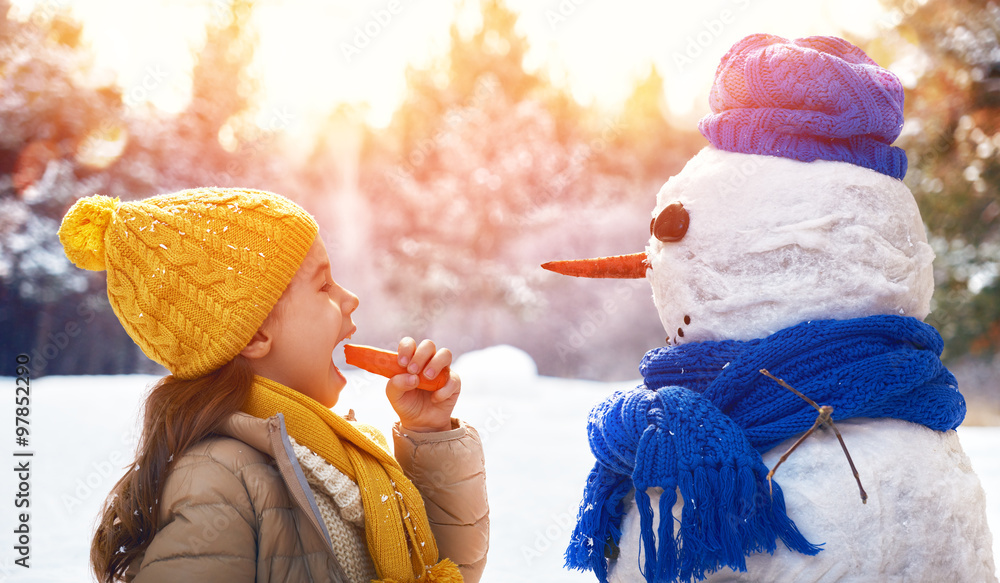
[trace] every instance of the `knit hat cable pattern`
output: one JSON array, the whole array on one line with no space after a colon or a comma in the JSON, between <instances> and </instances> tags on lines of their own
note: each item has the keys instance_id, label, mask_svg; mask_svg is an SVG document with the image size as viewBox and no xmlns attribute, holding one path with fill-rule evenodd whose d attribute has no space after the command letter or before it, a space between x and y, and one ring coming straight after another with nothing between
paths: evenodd
<instances>
[{"instance_id":1,"label":"knit hat cable pattern","mask_svg":"<svg viewBox=\"0 0 1000 583\"><path fill-rule=\"evenodd\" d=\"M64 217L59 233L66 255L79 267L94 271L107 270L107 298L125 329L145 354L181 379L193 379L213 371L231 360L245 347L285 290L319 232L315 220L302 208L282 196L268 192L229 188L200 188L125 203L99 194L76 201Z\"/></svg>"},{"instance_id":2,"label":"knit hat cable pattern","mask_svg":"<svg viewBox=\"0 0 1000 583\"><path fill-rule=\"evenodd\" d=\"M699 122L700 132L717 148L728 151L784 157L805 162L819 159L852 163L901 180L908 169L905 151L890 144L898 137L903 125L903 88L897 77L871 60L861 49L844 40L834 37L808 37L791 41L774 35L754 34L736 43L719 63L710 95L711 113Z\"/></svg>"},{"instance_id":3,"label":"knit hat cable pattern","mask_svg":"<svg viewBox=\"0 0 1000 583\"><path fill-rule=\"evenodd\" d=\"M967 411L955 379L939 359L944 344L935 329L911 317L874 316L866 318L804 322L759 340L692 343L655 349L646 355L640 367L646 384L633 390L617 392L592 410L588 427L590 446L597 460L587 482L577 524L566 553L567 567L593 571L602 582L607 580L607 560L618 546L625 497L633 488L640 519L647 582L699 580L724 566L745 572L747 554L774 551L779 537L789 549L811 555L821 549L805 540L786 513L782 492L777 482L771 496L761 453L813 426L817 411L797 396L758 372L764 367L820 404L833 406L835 421L856 417L903 419L941 431L957 428ZM663 488L659 506L660 522L654 539L650 501L646 488ZM677 533L671 516L679 491L684 503Z\"/></svg>"}]
</instances>

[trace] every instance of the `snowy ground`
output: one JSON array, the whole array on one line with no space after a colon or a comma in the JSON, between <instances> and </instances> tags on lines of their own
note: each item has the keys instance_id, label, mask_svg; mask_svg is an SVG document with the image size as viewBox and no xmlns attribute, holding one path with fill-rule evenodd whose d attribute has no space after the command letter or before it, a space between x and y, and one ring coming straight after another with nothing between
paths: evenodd
<instances>
[{"instance_id":1,"label":"snowy ground","mask_svg":"<svg viewBox=\"0 0 1000 583\"><path fill-rule=\"evenodd\" d=\"M583 482L592 462L585 438L585 421L591 406L617 388L634 386L636 382L600 383L539 377L529 357L507 346L465 355L454 367L462 374L464 391L456 413L480 429L486 448L493 539L485 582L594 581L592 575L563 570L561 557L572 527ZM11 469L15 460L31 459L31 569L16 566L12 527L20 510L13 506L17 475L9 469L0 472L0 582L91 581L87 565L91 529L101 501L130 459L134 444L134 429L144 389L155 378L145 376L47 377L32 383L30 458L13 458L13 451L26 451L11 443L4 454ZM1000 428L960 428L961 440L986 489L993 532L1000 532ZM354 407L359 418L388 429L394 416L382 393L383 382L365 373L348 373L350 383L336 409L341 412ZM14 433L13 378L0 377L4 397L0 399L0 414L10 435ZM1000 543L993 546L1000 565Z\"/></svg>"}]
</instances>

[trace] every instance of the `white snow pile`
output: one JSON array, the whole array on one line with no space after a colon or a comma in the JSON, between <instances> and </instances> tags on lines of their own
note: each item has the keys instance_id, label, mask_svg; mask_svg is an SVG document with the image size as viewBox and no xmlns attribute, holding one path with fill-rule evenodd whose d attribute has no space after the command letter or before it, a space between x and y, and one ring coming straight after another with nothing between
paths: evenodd
<instances>
[{"instance_id":1,"label":"white snow pile","mask_svg":"<svg viewBox=\"0 0 1000 583\"><path fill-rule=\"evenodd\" d=\"M491 518L491 549L484 581L488 583L595 581L592 574L562 569L563 553L573 526L584 481L593 461L586 440L586 420L591 407L616 389L635 386L638 382L601 383L538 376L533 360L517 348L501 346L463 355L453 367L463 378L463 393L455 413L478 428L486 449ZM30 486L30 570L16 565L15 536L8 527L0 530L0 582L90 582L88 555L94 520L103 499L132 457L142 396L155 377L137 376L45 377L31 383ZM961 427L957 433L986 491L990 523L995 534L1000 530L1000 427ZM384 396L384 380L367 373L347 370L349 384L335 410L344 413L352 407L359 418L389 431L394 415ZM0 473L0 524L13 525L20 511L12 503L19 480L11 469ZM13 442L14 378L0 377L8 396L0 401L0 418L8 420L8 461L18 449ZM994 553L1000 560L1000 544L994 539Z\"/></svg>"}]
</instances>

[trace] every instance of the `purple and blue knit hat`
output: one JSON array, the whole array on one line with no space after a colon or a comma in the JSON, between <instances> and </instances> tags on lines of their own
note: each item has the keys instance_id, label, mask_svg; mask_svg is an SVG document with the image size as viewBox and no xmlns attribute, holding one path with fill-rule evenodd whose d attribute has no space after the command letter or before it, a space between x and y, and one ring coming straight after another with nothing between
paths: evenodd
<instances>
[{"instance_id":1,"label":"purple and blue knit hat","mask_svg":"<svg viewBox=\"0 0 1000 583\"><path fill-rule=\"evenodd\" d=\"M699 131L719 150L776 156L809 162L819 159L852 163L901 180L908 169L905 151L890 144L898 137L903 125L903 88L897 76L872 61L861 49L844 40L834 37L808 37L791 41L775 35L754 34L736 43L723 58L717 69L710 97L712 112L699 122Z\"/></svg>"}]
</instances>

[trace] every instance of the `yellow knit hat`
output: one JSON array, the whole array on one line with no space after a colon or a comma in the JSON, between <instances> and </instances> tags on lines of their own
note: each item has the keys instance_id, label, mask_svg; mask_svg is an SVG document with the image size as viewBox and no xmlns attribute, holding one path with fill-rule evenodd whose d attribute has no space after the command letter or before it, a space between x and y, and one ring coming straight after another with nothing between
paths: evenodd
<instances>
[{"instance_id":1,"label":"yellow knit hat","mask_svg":"<svg viewBox=\"0 0 1000 583\"><path fill-rule=\"evenodd\" d=\"M125 329L146 355L167 368L178 379L194 379L209 373L230 361L246 346L287 287L317 235L318 227L312 216L290 200L274 193L236 188L199 188L128 202L99 195L79 199L65 215L58 233L66 254L77 267L96 271L107 270L108 300Z\"/></svg>"}]
</instances>

